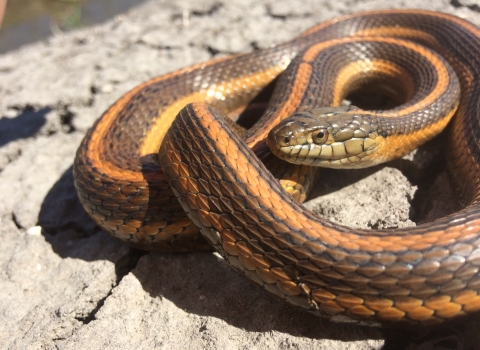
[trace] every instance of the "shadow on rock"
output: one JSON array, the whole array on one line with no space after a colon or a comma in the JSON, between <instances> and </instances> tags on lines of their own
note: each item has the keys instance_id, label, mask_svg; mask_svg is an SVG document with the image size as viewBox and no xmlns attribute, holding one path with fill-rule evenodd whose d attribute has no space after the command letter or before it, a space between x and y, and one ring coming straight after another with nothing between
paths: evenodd
<instances>
[{"instance_id":1,"label":"shadow on rock","mask_svg":"<svg viewBox=\"0 0 480 350\"><path fill-rule=\"evenodd\" d=\"M385 349L401 349L417 343L414 335L407 331L401 330L391 331L346 324L337 324L320 318L268 295L265 291L247 282L247 280L233 271L217 254L206 253L167 254L142 252L127 247L117 240L112 238L105 233L92 221L79 202L73 182L73 172L71 166L55 184L44 199L37 223L42 227L45 238L59 256L82 259L87 261L102 260L112 261L115 265L118 281L130 272L140 281L143 289L152 297L158 299L165 298L187 313L218 318L235 327L255 332L267 332L276 331L292 335L314 339L332 339L346 341L356 341L370 339L386 339ZM207 331L208 325L198 332ZM449 337L446 342L455 341Z\"/></svg>"},{"instance_id":2,"label":"shadow on rock","mask_svg":"<svg viewBox=\"0 0 480 350\"><path fill-rule=\"evenodd\" d=\"M113 239L100 229L86 213L78 199L73 180L73 169L71 166L53 186L42 203L37 224L41 226L46 240L51 244L53 251L63 258L68 257L82 259L87 261L100 260L104 259L118 263L122 256L128 255L130 249L117 240Z\"/></svg>"},{"instance_id":3,"label":"shadow on rock","mask_svg":"<svg viewBox=\"0 0 480 350\"><path fill-rule=\"evenodd\" d=\"M318 317L268 294L260 288L250 283L243 277L233 271L222 258L216 254L208 253L170 255L166 254L150 254L142 258L133 273L141 283L145 291L155 298L166 298L187 313L217 318L235 327L255 332L267 332L276 331L292 335L316 339L339 339L345 341L355 341L369 339L378 339L382 337L378 329L344 324L337 324ZM208 329L200 329L200 333Z\"/></svg>"},{"instance_id":4,"label":"shadow on rock","mask_svg":"<svg viewBox=\"0 0 480 350\"><path fill-rule=\"evenodd\" d=\"M410 350L439 349L476 350L480 341L480 336L478 329L480 322L480 315L471 315L466 317L439 325L435 327L425 329L405 330L398 330L393 328L381 330L385 338L385 343L382 350L401 350L406 349Z\"/></svg>"},{"instance_id":5,"label":"shadow on rock","mask_svg":"<svg viewBox=\"0 0 480 350\"><path fill-rule=\"evenodd\" d=\"M154 298L165 298L187 313L221 319L232 326L254 332L270 332L274 331L312 339L326 339L346 341L376 340L385 339L383 350L412 349L474 349L479 342L479 335L476 330L480 322L480 315L474 315L432 328L377 328L332 322L309 313L303 309L295 307L267 293L238 274L233 272L226 262L216 254L206 253L194 254L150 254L142 258L133 273L141 283L142 287ZM199 333L209 330L206 325L205 329L200 328Z\"/></svg>"},{"instance_id":6,"label":"shadow on rock","mask_svg":"<svg viewBox=\"0 0 480 350\"><path fill-rule=\"evenodd\" d=\"M31 108L25 108L21 114L14 118L5 118L7 117L0 118L0 147L18 139L27 138L35 134L46 122L46 115L52 110L49 107L43 108L37 111L30 107Z\"/></svg>"},{"instance_id":7,"label":"shadow on rock","mask_svg":"<svg viewBox=\"0 0 480 350\"><path fill-rule=\"evenodd\" d=\"M339 325L319 318L270 296L266 292L251 284L232 270L223 259L212 253L195 253L175 254L147 253L129 248L104 232L92 221L79 202L73 182L73 172L71 166L49 191L42 204L37 224L42 226L45 239L50 243L54 252L63 258L75 258L87 261L106 260L114 262L119 282L129 272L133 273L141 283L143 289L154 298L166 298L187 313L219 318L232 325L249 331L262 332L278 331L294 335L318 339L340 339L346 341L352 341L368 339L381 339L379 330L350 325Z\"/></svg>"},{"instance_id":8,"label":"shadow on rock","mask_svg":"<svg viewBox=\"0 0 480 350\"><path fill-rule=\"evenodd\" d=\"M362 180L382 169L387 165L381 164L373 167L358 169L348 169L348 171L341 169L334 169L324 168L320 169L319 179L315 187L308 196L307 200L326 195L340 190Z\"/></svg>"}]
</instances>

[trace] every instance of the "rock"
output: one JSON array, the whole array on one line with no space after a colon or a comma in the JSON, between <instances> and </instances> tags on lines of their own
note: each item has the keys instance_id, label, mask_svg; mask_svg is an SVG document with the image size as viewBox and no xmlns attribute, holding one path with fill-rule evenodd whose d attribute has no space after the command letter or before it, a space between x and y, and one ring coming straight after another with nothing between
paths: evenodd
<instances>
[{"instance_id":1,"label":"rock","mask_svg":"<svg viewBox=\"0 0 480 350\"><path fill-rule=\"evenodd\" d=\"M444 341L445 332L427 340L414 338L406 331L392 332L325 321L289 305L278 307L277 301L239 276L215 253L168 255L140 252L126 247L100 230L84 212L75 194L71 167L77 147L86 131L108 106L131 88L149 78L219 55L247 51L288 40L314 24L345 13L389 7L427 8L457 14L479 24L480 16L471 7L453 6L446 0L434 2L411 0L384 2L380 0L360 1L232 1L162 1L146 2L107 23L49 39L0 56L0 194L0 231L2 239L0 250L0 343L7 349L58 349L153 348L178 349L190 348L309 349L365 349L422 344L428 346ZM347 225L365 228L401 227L412 225L412 211L420 212L419 206L412 206L418 192L404 168L385 167L342 175L326 171L318 190L324 197L308 205L330 219ZM474 320L458 329L467 344L478 344L478 320ZM413 160L413 167L423 167Z\"/></svg>"}]
</instances>

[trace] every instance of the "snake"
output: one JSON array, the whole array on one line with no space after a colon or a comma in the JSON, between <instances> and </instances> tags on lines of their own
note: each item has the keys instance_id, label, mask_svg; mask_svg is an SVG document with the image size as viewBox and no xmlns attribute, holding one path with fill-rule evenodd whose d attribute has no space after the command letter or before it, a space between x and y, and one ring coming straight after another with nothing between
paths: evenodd
<instances>
[{"instance_id":1,"label":"snake","mask_svg":"<svg viewBox=\"0 0 480 350\"><path fill-rule=\"evenodd\" d=\"M80 201L93 220L109 233L136 248L175 252L216 249L233 268L272 295L331 321L370 325L433 325L480 311L480 105L480 30L468 21L448 14L423 10L380 10L348 15L330 20L313 27L291 41L261 50L218 58L151 79L132 89L111 106L92 126L79 146L74 163L74 181ZM442 218L413 227L384 230L353 229L319 218L300 204L314 180L316 167L353 168L368 166L400 157L445 129L446 157L452 185L458 195L460 210ZM344 99L362 87L380 90L397 102L386 109L371 110L341 105ZM247 130L236 130L230 118L241 119L244 112L257 102L261 104L269 103L261 117Z\"/></svg>"}]
</instances>

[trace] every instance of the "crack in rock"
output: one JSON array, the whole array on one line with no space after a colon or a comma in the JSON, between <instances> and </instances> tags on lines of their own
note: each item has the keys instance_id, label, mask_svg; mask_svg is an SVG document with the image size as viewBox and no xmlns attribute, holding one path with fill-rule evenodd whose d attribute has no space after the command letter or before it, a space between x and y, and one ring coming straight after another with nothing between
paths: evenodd
<instances>
[{"instance_id":1,"label":"crack in rock","mask_svg":"<svg viewBox=\"0 0 480 350\"><path fill-rule=\"evenodd\" d=\"M11 215L12 221L18 229L25 229L20 223L15 213L13 211Z\"/></svg>"},{"instance_id":2,"label":"crack in rock","mask_svg":"<svg viewBox=\"0 0 480 350\"><path fill-rule=\"evenodd\" d=\"M98 312L103 306L108 297L112 295L113 291L119 284L124 277L129 273L136 268L138 262L142 256L149 253L143 251L137 250L132 248L128 253L117 261L115 265L115 270L117 277L116 282L105 296L97 301L96 305L86 316L82 317L76 316L75 319L81 322L86 325L95 319Z\"/></svg>"},{"instance_id":3,"label":"crack in rock","mask_svg":"<svg viewBox=\"0 0 480 350\"><path fill-rule=\"evenodd\" d=\"M69 110L69 107L70 106L66 105L62 107L59 109L60 123L62 126L63 131L67 133L68 134L73 132L77 130L73 124L73 120L76 115L75 113Z\"/></svg>"},{"instance_id":4,"label":"crack in rock","mask_svg":"<svg viewBox=\"0 0 480 350\"><path fill-rule=\"evenodd\" d=\"M463 4L458 0L451 0L450 3L453 7L458 8L465 7L472 11L480 13L480 6L476 4L469 5L465 5Z\"/></svg>"},{"instance_id":5,"label":"crack in rock","mask_svg":"<svg viewBox=\"0 0 480 350\"><path fill-rule=\"evenodd\" d=\"M201 17L206 16L210 16L214 14L220 10L223 6L223 4L221 3L214 3L206 10L192 10L191 13L192 16L196 16Z\"/></svg>"}]
</instances>

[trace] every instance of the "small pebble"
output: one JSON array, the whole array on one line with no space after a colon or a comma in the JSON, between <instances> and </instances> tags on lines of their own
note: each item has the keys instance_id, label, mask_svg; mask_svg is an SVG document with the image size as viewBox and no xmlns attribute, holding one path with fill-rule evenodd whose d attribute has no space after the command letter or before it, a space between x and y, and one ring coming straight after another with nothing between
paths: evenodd
<instances>
[{"instance_id":1,"label":"small pebble","mask_svg":"<svg viewBox=\"0 0 480 350\"><path fill-rule=\"evenodd\" d=\"M36 236L41 235L42 228L40 227L42 226L34 226L26 230L27 235Z\"/></svg>"}]
</instances>

